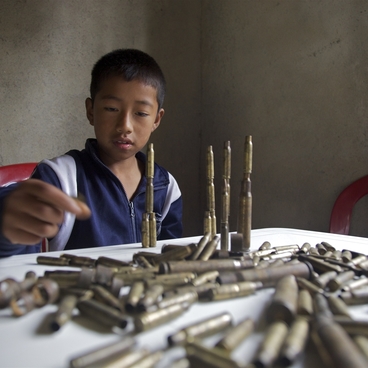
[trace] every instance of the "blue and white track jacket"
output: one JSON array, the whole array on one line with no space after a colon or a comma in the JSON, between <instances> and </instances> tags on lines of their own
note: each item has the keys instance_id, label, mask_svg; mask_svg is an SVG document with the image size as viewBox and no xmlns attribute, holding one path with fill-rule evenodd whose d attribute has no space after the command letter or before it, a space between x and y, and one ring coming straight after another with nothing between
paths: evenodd
<instances>
[{"instance_id":1,"label":"blue and white track jacket","mask_svg":"<svg viewBox=\"0 0 368 368\"><path fill-rule=\"evenodd\" d=\"M66 213L58 234L54 238L49 240L50 250L63 250L85 248L141 242L141 231L142 215L145 211L146 187L146 179L144 175L134 196L130 202L120 181L98 158L95 139L87 139L84 151L72 150L63 155L50 160L44 160L39 163L32 177L52 184L72 196L83 195L93 215L87 220L77 220L73 214ZM176 181L164 168L155 163L154 174L154 211L156 216L157 232L157 239L167 239L182 237L182 199L180 190ZM38 252L41 246L22 246L10 244L0 233L0 256L6 256L25 253ZM11 187L0 188L0 216L4 197ZM136 156L138 160L145 162L146 156L140 151Z\"/></svg>"}]
</instances>

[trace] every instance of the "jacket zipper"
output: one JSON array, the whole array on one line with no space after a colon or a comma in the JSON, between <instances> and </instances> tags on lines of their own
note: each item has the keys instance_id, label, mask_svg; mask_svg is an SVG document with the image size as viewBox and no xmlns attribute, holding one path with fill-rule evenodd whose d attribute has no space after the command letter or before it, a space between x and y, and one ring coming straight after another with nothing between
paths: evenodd
<instances>
[{"instance_id":1,"label":"jacket zipper","mask_svg":"<svg viewBox=\"0 0 368 368\"><path fill-rule=\"evenodd\" d=\"M133 232L133 234L134 242L137 243L137 239L135 223L135 214L134 203L130 201L129 200L130 214L131 221Z\"/></svg>"}]
</instances>

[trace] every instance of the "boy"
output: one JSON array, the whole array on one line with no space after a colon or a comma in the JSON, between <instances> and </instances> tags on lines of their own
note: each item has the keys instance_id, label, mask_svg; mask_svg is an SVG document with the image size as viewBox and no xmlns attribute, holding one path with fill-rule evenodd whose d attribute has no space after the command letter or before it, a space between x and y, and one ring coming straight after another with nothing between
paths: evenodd
<instances>
[{"instance_id":1,"label":"boy","mask_svg":"<svg viewBox=\"0 0 368 368\"><path fill-rule=\"evenodd\" d=\"M85 149L81 151L71 150L62 156L41 162L29 180L0 190L0 256L6 256L40 251L39 241L43 238L49 238L49 250L64 250L140 242L142 214L145 210L146 179L144 175L146 157L141 151L149 140L151 134L159 125L164 114L163 103L165 92L165 81L162 71L153 58L141 51L132 49L119 49L105 55L93 66L90 90L91 95L85 102L87 119L94 128L96 139L87 139ZM158 239L182 237L182 201L180 191L175 179L163 168L155 163L154 176L154 211L156 215ZM86 204L74 199L79 193L84 196Z\"/></svg>"}]
</instances>

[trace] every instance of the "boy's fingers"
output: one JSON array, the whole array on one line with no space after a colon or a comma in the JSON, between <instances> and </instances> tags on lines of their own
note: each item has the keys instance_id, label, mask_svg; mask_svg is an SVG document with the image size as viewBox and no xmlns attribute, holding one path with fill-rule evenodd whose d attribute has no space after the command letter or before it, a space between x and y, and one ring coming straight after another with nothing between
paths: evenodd
<instances>
[{"instance_id":1,"label":"boy's fingers","mask_svg":"<svg viewBox=\"0 0 368 368\"><path fill-rule=\"evenodd\" d=\"M66 194L62 191L56 187L52 185L36 179L30 179L23 182L19 185L25 187L27 193L36 197L41 201L51 205L64 211L68 211L76 215L77 218L81 219L85 219L89 217L91 213L87 205L79 200L71 197Z\"/></svg>"},{"instance_id":2,"label":"boy's fingers","mask_svg":"<svg viewBox=\"0 0 368 368\"><path fill-rule=\"evenodd\" d=\"M91 211L87 204L77 198L73 198L73 199L79 207L81 211L78 215L77 213L76 216L77 218L82 220L84 219L88 219L91 215Z\"/></svg>"}]
</instances>

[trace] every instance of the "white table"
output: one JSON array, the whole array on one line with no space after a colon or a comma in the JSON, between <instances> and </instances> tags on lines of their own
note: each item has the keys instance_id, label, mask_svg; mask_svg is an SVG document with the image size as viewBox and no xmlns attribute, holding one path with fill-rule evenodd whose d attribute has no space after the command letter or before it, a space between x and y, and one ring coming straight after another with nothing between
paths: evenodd
<instances>
[{"instance_id":1,"label":"white table","mask_svg":"<svg viewBox=\"0 0 368 368\"><path fill-rule=\"evenodd\" d=\"M0 310L0 367L53 367L64 368L68 367L71 358L91 349L122 338L115 333L92 329L72 320L56 332L50 332L45 327L48 316L56 310L56 305L49 305L42 308L34 310L25 316L17 318L12 316L10 309ZM229 311L233 317L234 324L247 316L258 322L275 289L269 288L259 291L254 295L227 301L204 303L196 303L182 316L168 324L140 334L137 339L138 347L146 347L152 351L167 347L167 336L192 323L224 311ZM366 254L368 253L368 239L356 237L309 231L282 228L252 229L251 244L251 249L257 249L266 240L270 242L272 246L295 244L301 245L307 241L313 246L318 243L324 241L328 242L337 249L348 249ZM60 269L66 268L37 265L36 260L38 253L33 255L23 255L0 259L0 281L9 276L21 281L27 271L34 271L39 276L43 275L45 270ZM83 249L66 252L74 254L96 258L100 256L105 256L127 261L131 260L133 254L143 250L140 244L132 244L98 248ZM262 331L257 331L233 353L233 358L241 362L245 363L250 361L262 338ZM319 367L323 366L313 346L308 346L303 357L296 362L292 367ZM148 250L159 253L163 244L187 244L198 241L201 237L195 237L158 242L157 247ZM355 317L368 320L368 305L351 307ZM174 356L180 356L184 352L178 349L165 357L160 367L170 367L170 359ZM59 256L62 252L51 252L49 256ZM213 341L217 341L219 337L213 337Z\"/></svg>"}]
</instances>

